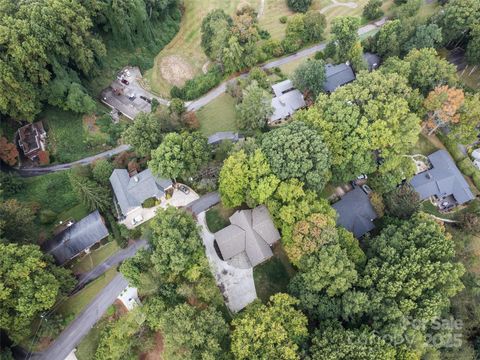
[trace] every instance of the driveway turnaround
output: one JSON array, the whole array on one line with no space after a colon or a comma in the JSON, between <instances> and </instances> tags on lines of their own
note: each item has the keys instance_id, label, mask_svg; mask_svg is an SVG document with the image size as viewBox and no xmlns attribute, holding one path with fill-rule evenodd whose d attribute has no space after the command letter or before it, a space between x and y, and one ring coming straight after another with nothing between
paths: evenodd
<instances>
[{"instance_id":1,"label":"driveway turnaround","mask_svg":"<svg viewBox=\"0 0 480 360\"><path fill-rule=\"evenodd\" d=\"M53 360L64 360L71 351L80 343L83 338L103 315L108 308L129 284L121 274L117 274L113 279L95 298L80 314L59 336L49 348L42 353L31 356L32 359Z\"/></svg>"},{"instance_id":2,"label":"driveway turnaround","mask_svg":"<svg viewBox=\"0 0 480 360\"><path fill-rule=\"evenodd\" d=\"M192 202L185 207L190 210L194 215L197 215L209 209L215 205L220 202L220 197L217 191L205 194L198 199Z\"/></svg>"},{"instance_id":3,"label":"driveway turnaround","mask_svg":"<svg viewBox=\"0 0 480 360\"><path fill-rule=\"evenodd\" d=\"M198 221L202 228L201 234L206 250L206 254L212 270L215 280L223 295L227 307L234 313L238 312L252 302L257 298L253 275L253 268L241 269L233 266L224 261L219 258L214 247L214 235L208 229L205 218L205 212L200 212L197 216Z\"/></svg>"}]
</instances>

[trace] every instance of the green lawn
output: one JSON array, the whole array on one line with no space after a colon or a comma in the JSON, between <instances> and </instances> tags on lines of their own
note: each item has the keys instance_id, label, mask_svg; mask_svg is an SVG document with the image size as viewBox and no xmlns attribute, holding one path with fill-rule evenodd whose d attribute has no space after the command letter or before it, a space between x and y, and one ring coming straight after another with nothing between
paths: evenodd
<instances>
[{"instance_id":1,"label":"green lawn","mask_svg":"<svg viewBox=\"0 0 480 360\"><path fill-rule=\"evenodd\" d=\"M411 149L410 153L411 155L420 154L427 156L439 149L440 148L436 146L423 134L419 134L419 139L416 145Z\"/></svg>"},{"instance_id":2,"label":"green lawn","mask_svg":"<svg viewBox=\"0 0 480 360\"><path fill-rule=\"evenodd\" d=\"M234 210L232 209L226 209L220 204L215 206L206 212L206 219L207 225L210 231L214 233L229 225L229 217L233 214Z\"/></svg>"},{"instance_id":3,"label":"green lawn","mask_svg":"<svg viewBox=\"0 0 480 360\"><path fill-rule=\"evenodd\" d=\"M102 246L85 255L81 258L74 261L71 267L72 270L75 274L88 272L117 252L120 248L115 241L111 241Z\"/></svg>"},{"instance_id":4,"label":"green lawn","mask_svg":"<svg viewBox=\"0 0 480 360\"><path fill-rule=\"evenodd\" d=\"M65 317L72 314L76 317L95 297L115 276L117 272L115 268L110 269L98 278L89 284L85 286L82 290L66 300L59 307L57 311Z\"/></svg>"},{"instance_id":5,"label":"green lawn","mask_svg":"<svg viewBox=\"0 0 480 360\"><path fill-rule=\"evenodd\" d=\"M289 281L294 274L294 270L288 260L280 244L278 244L273 248L274 256L270 259L262 264L259 265L254 268L254 279L257 295L264 303L274 294L280 292L286 292Z\"/></svg>"},{"instance_id":6,"label":"green lawn","mask_svg":"<svg viewBox=\"0 0 480 360\"><path fill-rule=\"evenodd\" d=\"M73 113L50 107L41 113L39 117L43 122L47 130L47 136L48 148L50 152L50 161L53 162L63 163L75 161L80 159L110 149L106 144L108 136L100 132L91 133L83 126L83 115Z\"/></svg>"},{"instance_id":7,"label":"green lawn","mask_svg":"<svg viewBox=\"0 0 480 360\"><path fill-rule=\"evenodd\" d=\"M144 74L145 85L158 94L164 96L169 96L170 88L174 85L181 85L183 81L200 73L204 65L208 60L200 45L201 37L201 24L204 17L211 11L219 8L224 10L228 14L233 15L236 9L241 5L250 5L257 9L259 0L183 0L184 11L179 31L170 43L159 53L155 59L153 67Z\"/></svg>"},{"instance_id":8,"label":"green lawn","mask_svg":"<svg viewBox=\"0 0 480 360\"><path fill-rule=\"evenodd\" d=\"M221 95L198 111L196 113L200 123L200 130L206 137L216 132L223 131L237 131L236 120L235 100L229 95L225 93Z\"/></svg>"}]
</instances>

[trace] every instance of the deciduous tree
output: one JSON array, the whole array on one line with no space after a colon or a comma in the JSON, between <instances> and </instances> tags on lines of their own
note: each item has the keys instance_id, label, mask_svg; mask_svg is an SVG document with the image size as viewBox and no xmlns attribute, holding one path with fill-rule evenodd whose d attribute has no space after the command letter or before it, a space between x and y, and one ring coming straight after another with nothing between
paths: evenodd
<instances>
[{"instance_id":1,"label":"deciduous tree","mask_svg":"<svg viewBox=\"0 0 480 360\"><path fill-rule=\"evenodd\" d=\"M146 156L150 155L151 151L157 148L162 141L162 125L155 116L154 114L140 113L130 125L125 130L122 135L123 143L129 144L133 147L136 153L141 156Z\"/></svg>"},{"instance_id":2,"label":"deciduous tree","mask_svg":"<svg viewBox=\"0 0 480 360\"><path fill-rule=\"evenodd\" d=\"M287 3L290 9L297 12L306 12L312 3L312 0L287 0Z\"/></svg>"},{"instance_id":3,"label":"deciduous tree","mask_svg":"<svg viewBox=\"0 0 480 360\"><path fill-rule=\"evenodd\" d=\"M473 94L467 94L464 102L463 106L460 111L460 120L458 123L451 127L452 132L448 135L458 140L462 144L471 144L477 140L478 129L480 114L480 93Z\"/></svg>"},{"instance_id":4,"label":"deciduous tree","mask_svg":"<svg viewBox=\"0 0 480 360\"><path fill-rule=\"evenodd\" d=\"M37 231L35 225L35 215L31 209L15 199L8 199L8 200L0 202L0 217L1 221L0 228L1 231L8 242L22 244L29 244L36 243L37 239Z\"/></svg>"},{"instance_id":5,"label":"deciduous tree","mask_svg":"<svg viewBox=\"0 0 480 360\"><path fill-rule=\"evenodd\" d=\"M316 131L299 121L294 122L266 134L263 138L261 146L274 174L282 180L296 178L302 181L309 187L317 191L321 191L330 178L331 174L330 169L330 153L327 145L323 142L322 138Z\"/></svg>"},{"instance_id":6,"label":"deciduous tree","mask_svg":"<svg viewBox=\"0 0 480 360\"><path fill-rule=\"evenodd\" d=\"M359 40L358 30L360 25L359 19L355 17L345 16L347 17L337 17L333 20L332 25L331 31L334 36L333 42L335 42L337 46L337 61L341 62L352 61L352 60L349 56L352 48Z\"/></svg>"},{"instance_id":7,"label":"deciduous tree","mask_svg":"<svg viewBox=\"0 0 480 360\"><path fill-rule=\"evenodd\" d=\"M292 79L293 83L300 91L309 93L314 99L321 92L323 91L323 88L326 77L325 72L325 64L323 60L314 60L308 60L302 63L294 72Z\"/></svg>"},{"instance_id":8,"label":"deciduous tree","mask_svg":"<svg viewBox=\"0 0 480 360\"><path fill-rule=\"evenodd\" d=\"M468 42L466 56L468 63L474 65L480 65L480 21L479 23L473 26L470 33L470 41Z\"/></svg>"},{"instance_id":9,"label":"deciduous tree","mask_svg":"<svg viewBox=\"0 0 480 360\"><path fill-rule=\"evenodd\" d=\"M406 184L396 188L385 196L385 201L388 213L392 215L401 219L406 219L410 218L413 214L419 210L420 206L420 199L419 195L411 185Z\"/></svg>"},{"instance_id":10,"label":"deciduous tree","mask_svg":"<svg viewBox=\"0 0 480 360\"><path fill-rule=\"evenodd\" d=\"M427 111L427 119L425 123L430 135L432 134L440 128L450 124L457 124L460 120L460 115L459 111L464 102L464 94L462 89L455 88L451 88L445 85L446 86L439 86L430 92L424 102L424 106Z\"/></svg>"},{"instance_id":11,"label":"deciduous tree","mask_svg":"<svg viewBox=\"0 0 480 360\"><path fill-rule=\"evenodd\" d=\"M383 12L381 8L382 4L382 0L369 0L367 4L365 6L363 10L363 16L368 20L374 20L381 17L383 14Z\"/></svg>"},{"instance_id":12,"label":"deciduous tree","mask_svg":"<svg viewBox=\"0 0 480 360\"><path fill-rule=\"evenodd\" d=\"M318 42L324 38L324 32L327 25L326 17L318 11L314 10L309 10L311 11L307 11L304 17L304 33L303 38L306 43Z\"/></svg>"},{"instance_id":13,"label":"deciduous tree","mask_svg":"<svg viewBox=\"0 0 480 360\"><path fill-rule=\"evenodd\" d=\"M442 29L438 25L434 24L429 24L427 25L421 25L416 28L415 33L412 38L409 39L405 45L405 51L407 52L415 48L417 49L424 48L436 48L443 43Z\"/></svg>"},{"instance_id":14,"label":"deciduous tree","mask_svg":"<svg viewBox=\"0 0 480 360\"><path fill-rule=\"evenodd\" d=\"M14 143L9 143L7 139L4 137L0 137L0 159L8 165L11 166L15 165L17 162L19 154L17 149Z\"/></svg>"},{"instance_id":15,"label":"deciduous tree","mask_svg":"<svg viewBox=\"0 0 480 360\"><path fill-rule=\"evenodd\" d=\"M163 141L156 149L152 151L151 160L147 163L152 172L157 175L168 178L186 178L196 173L202 165L206 164L210 157L210 150L205 137L198 132L192 132L190 133L184 132L180 134L176 133L170 133L165 136Z\"/></svg>"},{"instance_id":16,"label":"deciduous tree","mask_svg":"<svg viewBox=\"0 0 480 360\"><path fill-rule=\"evenodd\" d=\"M273 113L273 109L271 105L271 98L267 92L262 88L258 84L256 81L252 81L252 83L246 87L244 91L243 90L242 102L237 105L238 119L238 124L241 129L252 130L265 127L268 119Z\"/></svg>"},{"instance_id":17,"label":"deciduous tree","mask_svg":"<svg viewBox=\"0 0 480 360\"><path fill-rule=\"evenodd\" d=\"M477 15L480 11L480 3L475 0L452 0L447 3L437 17L436 21L442 29L444 39L447 43L460 40L467 35L469 30L475 25L480 23L480 21Z\"/></svg>"},{"instance_id":18,"label":"deciduous tree","mask_svg":"<svg viewBox=\"0 0 480 360\"><path fill-rule=\"evenodd\" d=\"M308 334L307 325L307 318L299 311L294 308L299 301L286 294L279 293L271 297L269 303L265 305L257 303L251 305L238 317L231 322L234 328L232 335L231 349L236 359L240 360L247 359L280 359L291 360L300 359L300 345L305 341Z\"/></svg>"},{"instance_id":19,"label":"deciduous tree","mask_svg":"<svg viewBox=\"0 0 480 360\"><path fill-rule=\"evenodd\" d=\"M95 161L93 165L92 174L93 178L99 183L104 186L109 186L109 183L110 185L109 179L114 169L113 166L108 160L104 159L102 159Z\"/></svg>"}]
</instances>

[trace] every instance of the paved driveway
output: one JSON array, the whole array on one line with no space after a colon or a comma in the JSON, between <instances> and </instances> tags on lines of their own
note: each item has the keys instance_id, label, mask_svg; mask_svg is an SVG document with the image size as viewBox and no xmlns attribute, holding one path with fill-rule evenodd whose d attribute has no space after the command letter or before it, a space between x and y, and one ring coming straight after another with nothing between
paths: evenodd
<instances>
[{"instance_id":1,"label":"paved driveway","mask_svg":"<svg viewBox=\"0 0 480 360\"><path fill-rule=\"evenodd\" d=\"M207 210L215 205L220 202L220 197L218 193L219 192L212 192L204 195L198 199L188 204L187 209L189 209L193 214L197 215Z\"/></svg>"},{"instance_id":2,"label":"paved driveway","mask_svg":"<svg viewBox=\"0 0 480 360\"><path fill-rule=\"evenodd\" d=\"M245 269L241 269L230 265L219 258L214 248L214 236L207 228L205 217L205 212L201 212L197 216L198 221L202 228L201 234L206 250L206 254L208 259L215 279L224 297L225 303L230 310L235 313L241 310L256 299L257 297L253 276L253 268Z\"/></svg>"}]
</instances>

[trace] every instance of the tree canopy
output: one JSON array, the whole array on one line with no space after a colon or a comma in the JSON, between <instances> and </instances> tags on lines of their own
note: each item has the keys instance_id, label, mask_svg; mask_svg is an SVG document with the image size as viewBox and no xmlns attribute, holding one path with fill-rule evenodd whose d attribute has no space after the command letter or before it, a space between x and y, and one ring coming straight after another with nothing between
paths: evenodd
<instances>
[{"instance_id":1,"label":"tree canopy","mask_svg":"<svg viewBox=\"0 0 480 360\"><path fill-rule=\"evenodd\" d=\"M478 120L480 117L480 93L473 94L467 94L462 108L460 110L460 121L455 125L451 127L452 132L448 135L456 139L463 144L470 144L476 141L477 137L477 133L476 129L478 125Z\"/></svg>"},{"instance_id":2,"label":"tree canopy","mask_svg":"<svg viewBox=\"0 0 480 360\"><path fill-rule=\"evenodd\" d=\"M294 121L294 122L265 134L262 140L261 147L269 163L274 174L282 180L295 178L301 180L309 187L317 191L321 191L330 178L331 174L330 169L330 154L329 150L319 134L300 121Z\"/></svg>"},{"instance_id":3,"label":"tree canopy","mask_svg":"<svg viewBox=\"0 0 480 360\"><path fill-rule=\"evenodd\" d=\"M169 178L186 178L194 174L207 162L210 157L210 149L207 143L207 139L198 132L190 132L192 133L183 132L179 134L171 132L167 134L157 149L151 151L151 160L147 163L153 173L159 176Z\"/></svg>"},{"instance_id":4,"label":"tree canopy","mask_svg":"<svg viewBox=\"0 0 480 360\"><path fill-rule=\"evenodd\" d=\"M20 342L30 334L30 324L36 316L52 307L55 303L60 294L70 290L73 282L69 271L63 268L56 267L42 252L38 246L32 245L4 244L0 242L0 281L2 285L0 289L0 297L2 305L0 309L0 328L6 330L13 341Z\"/></svg>"},{"instance_id":5,"label":"tree canopy","mask_svg":"<svg viewBox=\"0 0 480 360\"><path fill-rule=\"evenodd\" d=\"M306 12L312 3L312 0L287 0L287 3L290 9L297 12Z\"/></svg>"},{"instance_id":6,"label":"tree canopy","mask_svg":"<svg viewBox=\"0 0 480 360\"><path fill-rule=\"evenodd\" d=\"M155 114L140 113L130 125L123 132L122 136L124 143L129 144L133 147L136 153L141 156L146 156L150 155L151 151L157 148L160 144L162 140L162 128L161 124L155 116Z\"/></svg>"},{"instance_id":7,"label":"tree canopy","mask_svg":"<svg viewBox=\"0 0 480 360\"><path fill-rule=\"evenodd\" d=\"M260 149L255 150L252 154L248 154L242 149L226 159L220 172L219 185L219 191L224 205L231 208L239 206L245 203L252 208L260 204L264 204L269 197L273 194L280 181L271 171L270 166L265 157Z\"/></svg>"},{"instance_id":8,"label":"tree canopy","mask_svg":"<svg viewBox=\"0 0 480 360\"><path fill-rule=\"evenodd\" d=\"M35 214L29 207L15 199L9 199L5 201L0 201L0 232L2 235L8 242L20 244L29 244L36 243L37 239L37 230L35 224Z\"/></svg>"},{"instance_id":9,"label":"tree canopy","mask_svg":"<svg viewBox=\"0 0 480 360\"><path fill-rule=\"evenodd\" d=\"M344 86L330 95L319 95L316 106L295 115L296 118L310 124L322 135L324 143L330 149L333 177L335 181L340 182L348 181L364 173L369 174L377 170L386 173L396 168L403 156L417 141L420 130L420 119L411 111L411 107L416 107L419 102L418 93L412 90L407 84L405 79L400 76L393 74L386 76L377 71L370 73L360 73L355 82Z\"/></svg>"},{"instance_id":10,"label":"tree canopy","mask_svg":"<svg viewBox=\"0 0 480 360\"><path fill-rule=\"evenodd\" d=\"M252 81L243 91L242 102L236 106L238 114L238 118L237 122L240 129L251 130L260 129L266 126L268 120L273 113L273 109L271 105L271 97L264 89L260 87L256 81Z\"/></svg>"},{"instance_id":11,"label":"tree canopy","mask_svg":"<svg viewBox=\"0 0 480 360\"><path fill-rule=\"evenodd\" d=\"M304 62L297 68L295 70L293 74L292 81L296 88L302 92L306 92L312 95L313 98L316 98L323 90L324 83L326 78L325 69L325 63L321 60L308 60Z\"/></svg>"},{"instance_id":12,"label":"tree canopy","mask_svg":"<svg viewBox=\"0 0 480 360\"><path fill-rule=\"evenodd\" d=\"M235 318L232 322L234 329L232 333L231 348L235 358L239 360L245 359L278 359L289 360L300 359L299 346L305 341L308 334L307 327L307 318L299 311L294 308L298 304L298 300L286 294L279 293L272 296L267 305L256 303L249 306L239 317Z\"/></svg>"}]
</instances>

